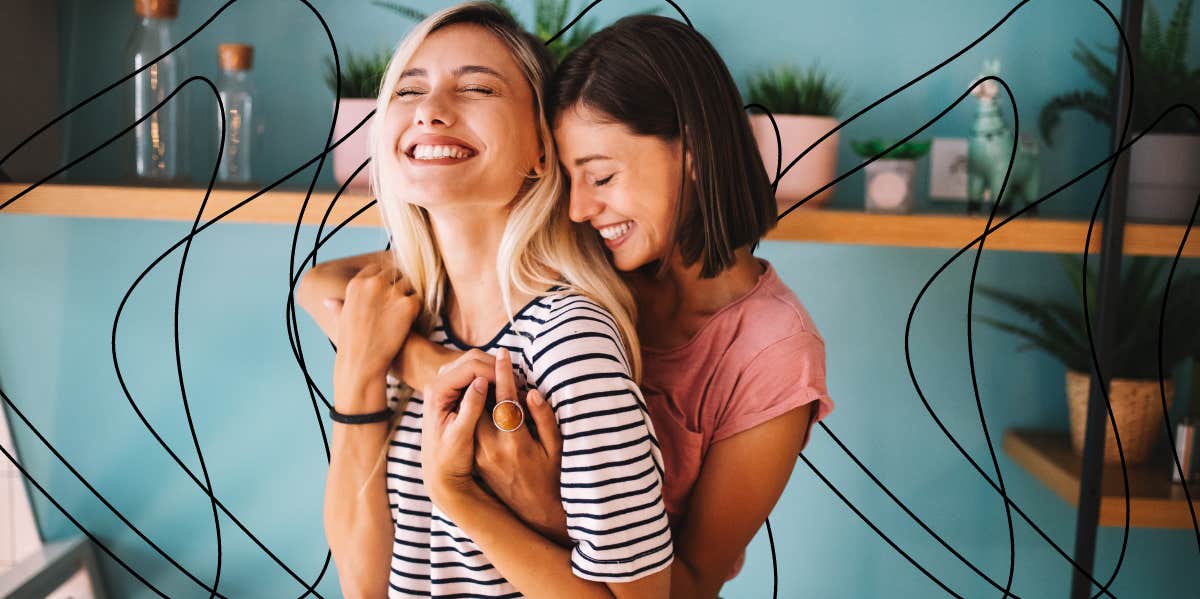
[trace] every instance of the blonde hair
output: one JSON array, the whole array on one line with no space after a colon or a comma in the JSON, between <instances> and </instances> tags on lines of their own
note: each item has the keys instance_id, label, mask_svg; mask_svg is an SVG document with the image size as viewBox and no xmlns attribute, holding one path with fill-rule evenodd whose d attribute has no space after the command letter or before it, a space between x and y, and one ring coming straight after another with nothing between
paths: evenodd
<instances>
[{"instance_id":1,"label":"blonde hair","mask_svg":"<svg viewBox=\"0 0 1200 599\"><path fill-rule=\"evenodd\" d=\"M446 303L446 274L426 208L399 200L394 190L383 184L377 167L379 157L393 150L380 133L395 86L416 51L431 33L453 24L472 24L485 28L506 45L531 88L538 136L544 151L546 168L541 176L531 176L515 198L500 243L496 266L501 283L503 305L511 323L514 317L512 290L536 296L555 284L596 301L610 312L617 326L634 381L641 381L641 353L636 334L636 307L631 293L609 264L595 233L569 219L565 186L544 101L544 83L553 68L553 61L541 40L523 30L508 13L487 2L468 2L436 12L415 26L398 45L386 69L376 101L376 114L369 132L371 164L369 179L391 242L391 250L399 268L425 306L416 328L427 335Z\"/></svg>"}]
</instances>

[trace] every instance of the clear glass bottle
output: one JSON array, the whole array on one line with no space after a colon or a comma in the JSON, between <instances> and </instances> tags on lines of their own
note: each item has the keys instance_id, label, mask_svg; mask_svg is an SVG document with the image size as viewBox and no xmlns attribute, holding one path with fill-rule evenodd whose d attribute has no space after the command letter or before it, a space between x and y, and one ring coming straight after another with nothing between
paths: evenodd
<instances>
[{"instance_id":1,"label":"clear glass bottle","mask_svg":"<svg viewBox=\"0 0 1200 599\"><path fill-rule=\"evenodd\" d=\"M218 45L218 59L220 70L217 85L224 108L225 144L217 174L218 181L225 183L248 183L252 181L251 159L257 122L253 112L254 87L250 73L253 61L253 47L246 44L228 43ZM219 117L216 123L216 144L220 145L221 121Z\"/></svg>"},{"instance_id":2,"label":"clear glass bottle","mask_svg":"<svg viewBox=\"0 0 1200 599\"><path fill-rule=\"evenodd\" d=\"M132 176L143 183L178 183L186 178L186 162L184 133L187 112L185 92L181 92L132 131ZM125 50L124 68L130 71L138 69L157 58L175 43L170 27L178 13L178 0L134 0L134 6L138 19ZM145 115L179 86L186 71L186 55L181 47L132 78L128 85L126 114L132 116L131 122Z\"/></svg>"}]
</instances>

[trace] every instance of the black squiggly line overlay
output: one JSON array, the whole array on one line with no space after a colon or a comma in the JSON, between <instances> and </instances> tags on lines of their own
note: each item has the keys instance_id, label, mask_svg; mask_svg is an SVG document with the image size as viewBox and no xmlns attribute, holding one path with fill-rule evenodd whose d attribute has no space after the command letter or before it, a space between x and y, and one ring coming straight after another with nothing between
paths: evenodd
<instances>
[{"instance_id":1,"label":"black squiggly line overlay","mask_svg":"<svg viewBox=\"0 0 1200 599\"><path fill-rule=\"evenodd\" d=\"M183 249L175 290L173 318L173 341L177 375L182 402L190 433L199 461L205 484L204 489L209 496L212 511L215 533L217 562L209 599L214 599L219 587L222 564L222 538L218 514L211 480L196 432L186 393L179 338L179 310L184 274L193 235L189 235ZM223 153L227 124L223 101L218 90L211 80L203 77L198 77L212 92L218 104L218 113L221 117L220 145L207 188L190 230L194 233L213 189Z\"/></svg>"},{"instance_id":2,"label":"black squiggly line overlay","mask_svg":"<svg viewBox=\"0 0 1200 599\"><path fill-rule=\"evenodd\" d=\"M777 599L779 583L778 568L777 561L772 558L773 587L772 585L772 599ZM765 525L768 536L768 541L770 546L772 557L775 553L775 548L773 531L768 516L765 520Z\"/></svg>"},{"instance_id":3,"label":"black squiggly line overlay","mask_svg":"<svg viewBox=\"0 0 1200 599\"><path fill-rule=\"evenodd\" d=\"M1123 447L1117 427L1095 347L1087 294L1087 263L1094 227L1100 206L1117 165L1115 161L1110 164L1090 218L1082 250L1082 306L1090 356L1093 362L1095 373L1110 421L1121 464L1125 504L1125 517L1121 548L1112 573L1100 591L1105 591L1115 580L1122 565L1127 547L1130 525L1130 498L1128 476ZM1101 5L1109 17L1116 23L1124 51L1129 79L1128 101L1120 137L1122 144L1126 138L1131 122L1134 93L1134 84L1133 61L1128 41L1116 18L1107 7ZM1117 258L1117 271L1120 271L1120 255L1104 257L1104 259ZM1104 310L1106 314L1116 316L1115 312L1106 306ZM1200 539L1200 528L1196 528L1196 533ZM1194 528L1197 522L1193 521Z\"/></svg>"},{"instance_id":4,"label":"black squiggly line overlay","mask_svg":"<svg viewBox=\"0 0 1200 599\"><path fill-rule=\"evenodd\" d=\"M985 440L1000 489L1000 493L1007 498L1007 491L984 414L978 382L973 348L972 317L975 281L986 238L986 233L980 240L974 256L968 290L967 319L967 343L969 367L973 393ZM984 230L988 229L994 219L1003 198L1015 162L1016 152L1019 145L1019 114L1012 89L1002 78L995 76L984 78L972 86L973 88L990 79L997 81L1004 89L1012 110L1014 122L1010 157L1003 180L994 200ZM1006 584L1003 590L1003 599L1010 597L1015 569L1015 534L1010 505L1005 501L1004 506L1009 539L1010 558Z\"/></svg>"},{"instance_id":5,"label":"black squiggly line overlay","mask_svg":"<svg viewBox=\"0 0 1200 599\"><path fill-rule=\"evenodd\" d=\"M374 204L374 201L372 201L372 202L368 204L361 209L352 216L345 222L337 228L332 232L331 232L329 236L328 236L323 240L317 243L317 247L318 247L324 243L324 241L326 241L343 226L351 220L356 217L372 205ZM227 211L220 216L222 216L226 215L236 209L239 208L246 203L251 200L258 195L262 195L260 194L263 193L267 190L268 190L272 187L274 187L274 185L272 185L258 194L244 202ZM1015 218L1017 215L1018 214L1014 214L1013 216L1008 219L1006 219L1000 223L1001 224L996 226L998 227L992 228L987 229L989 230L985 230L985 232L982 237L986 237L989 231L994 231L994 230L999 228L999 226L1003 226L1008 220L1011 220L1011 218ZM6 206L13 201L18 198L25 193L32 190L32 188L31 188L29 189L28 189L23 192L16 197L15 197L11 200L3 205L0 205L0 209L1 209L5 206ZM200 229L196 229L194 228L192 235L189 235L187 239L190 243L190 237L204 228L208 226L207 225L206 223L205 227L201 227ZM211 17L210 16L209 22L215 18L220 11L220 10L224 10L225 6L226 7L233 2L229 2L231 3L228 3L223 7L215 14ZM327 217L325 218L323 218L322 221L322 226L323 226L325 221L328 216L330 211L332 210L332 205L327 211L325 216ZM800 154L802 155L799 157L790 164L788 168L792 168L790 167L796 163L799 159L799 158L803 157L804 154ZM82 105L82 104L78 106L77 106L67 113L59 117L60 119L66 116L66 114L68 114ZM779 171L778 164L777 167L777 175L776 180L774 184L777 184L779 176L781 174ZM886 96L882 99L879 101L885 100L892 95L893 95L899 91L901 90L896 90L896 92L894 92L888 96ZM313 256L313 258L314 264L315 262L315 255L316 247L314 247L314 251L309 255ZM312 160L311 160L303 166L302 165L301 169L297 169L297 171L298 173L298 170L302 170L304 168L309 164L311 164ZM10 401L7 397L8 396L4 396L5 401L11 405L12 405L11 399ZM25 421L27 425L32 427L31 423L28 422L28 420L24 419L22 415L22 420ZM52 122L44 127L40 130L39 131L43 130L53 124L54 121L52 121ZM828 427L823 424L825 423L822 423L823 428L825 428L832 436L832 432L828 430ZM8 455L6 451L6 457L9 457L10 461L16 461L11 457L13 456ZM868 108L858 114L861 114L868 110L876 104L872 104L874 105L868 107ZM22 471L24 475L25 474L27 478L30 478L27 472L26 473L22 467ZM1010 10L1010 12L1009 15L1005 15L1007 16L1003 19L1002 19L1001 23L1005 20L1012 14ZM579 18L578 16L572 23L568 25L568 27L572 24L573 24L580 19ZM989 30L988 34L990 34L995 28L999 26L1000 23L998 23L997 26L992 28L992 30ZM78 522L73 519L75 518L71 518L74 524L75 523L78 527L79 523ZM51 498L51 501L55 503L57 508L58 506L61 511L61 506L59 506L56 504L58 503L53 501L53 498ZM1160 372L1160 387L1162 386L1161 383L1162 383L1161 370ZM596 4L598 4L598 2L595 2L590 6L587 8L589 9ZM309 377L307 377L307 372L305 372L306 376L306 377L311 384L311 378ZM1049 195L1045 197L1038 201L1039 204L1041 200L1048 199ZM210 499L213 499L215 503L215 497L212 496L210 492ZM1085 175L1096 169L1092 168L1094 169L1089 169L1088 173L1085 173ZM39 490L40 490L45 494L44 490L39 486L38 485ZM10 157L13 152L14 154L16 150L14 149L13 151L9 153L9 155ZM176 46L177 47L183 43L187 41L186 38L185 40ZM1177 466L1178 466L1178 458L1177 456L1175 457ZM30 140L26 140L24 143L23 141L21 145L23 145L29 141ZM339 190L339 195L343 189L344 191L345 186L344 184L342 190ZM1007 497L1005 497L1006 501L1006 506L1009 501ZM772 552L774 553L773 540L772 542ZM174 50L174 46L172 49L167 51L167 53L168 53ZM777 139L778 141L778 131L776 128L776 133ZM1186 241L1186 236L1187 234L1185 230L1185 232L1184 241ZM678 7L672 2L670 3L678 9ZM322 153L320 157L323 161L323 157L324 153ZM298 277L295 277L297 278L293 280L293 289L294 287L294 281L298 279ZM851 121L852 120L858 116L860 115L855 115L855 117L852 117ZM365 166L365 162L364 165L360 166L358 170L361 170L362 166ZM144 583L145 581L139 576L138 575L139 580L143 580ZM88 156L90 156L90 152L89 154L84 156L85 159ZM860 467L862 467L861 463L856 460L857 461L855 462L860 464ZM131 77L135 74L136 74L136 70L135 73L130 75L128 76ZM1182 248L1183 246L1181 244L1180 252L1182 252ZM908 139L906 137L906 140L901 140L903 141L899 143L902 143ZM32 481L32 477L31 480L31 481L35 483L35 485L37 484L36 481ZM326 565L328 562L328 553L327 556ZM552 40L556 38L559 36L555 36L555 38L552 38L551 41L554 41ZM119 558L117 561L121 563L124 565L123 562L120 562ZM1161 346L1161 335L1159 340ZM1125 148L1123 148L1119 151L1124 151ZM772 123L774 123L774 119L772 117ZM1055 194L1056 193L1058 192L1056 191L1061 191L1061 187L1060 190L1056 190ZM318 238L320 237L319 232L318 230ZM43 442L45 442L45 440L46 439L42 438ZM1165 311L1165 302L1164 304L1164 313ZM65 514L69 517L70 517L70 514ZM686 15L684 15L685 21L686 19ZM938 65L940 66L936 68L940 68L942 65ZM332 136L332 130L330 136L331 138ZM817 143L821 143L819 139ZM807 197L804 201L807 201L808 198ZM1169 287L1169 279L1168 281L1168 289ZM812 467L811 463L809 463L810 467ZM982 239L980 239L981 243L982 246ZM1176 260L1178 259L1178 255L1177 254ZM1019 5L1016 7L1018 8L1021 6ZM38 134L36 133L33 135L35 136ZM911 363L910 365L910 372L911 370ZM16 410L15 406L13 406L14 408L14 410ZM7 159L8 155L4 158ZM194 36L195 34L196 33L191 34ZM121 81L116 82L119 84L120 82ZM912 82L911 81L909 85L911 85ZM111 85L109 89L111 89L112 86ZM877 105L880 102L876 102ZM849 123L849 120L845 122ZM806 154L808 150L806 150L805 152ZM3 160L0 160L0 162L3 162ZM1011 168L1011 162L1010 164L1010 170ZM1074 180L1078 180L1078 176L1077 178ZM309 193L311 194L311 188ZM793 206L794 209L797 206ZM3 395L1 391L0 394L1 395ZM93 540L97 540L94 538L93 536ZM922 569L921 567L922 571L924 571L923 567ZM134 572L135 576L137 576L136 572L135 574ZM1025 2L1022 2L1022 6L1024 3ZM336 52L336 47L335 49L335 54ZM1163 117L1160 117L1160 121L1161 119ZM360 123L360 127L361 125L363 123ZM359 171L356 171L356 175L357 173ZM1073 180L1071 183L1072 183L1075 181ZM936 277L938 275L935 275L935 279ZM195 480L194 478L194 474L193 477L194 481ZM768 528L769 526L769 521L768 523ZM116 556L114 555L113 557L115 558ZM811 150L811 146L809 149L810 150ZM289 177L292 176L292 175L289 175ZM1164 401L1165 404L1165 398L1163 401ZM41 438L40 435L39 433L39 437ZM978 466L975 467L978 469ZM319 18L319 14L318 12L318 16ZM689 20L689 24L690 26L690 22ZM18 146L18 150L20 146ZM306 197L306 201L307 203L307 199ZM214 219L214 223L216 219ZM177 247L178 243L177 245L174 247ZM914 304L914 308L915 310L915 306ZM843 445L843 449L845 449L844 447ZM61 460L61 456L59 456L60 458ZM806 463L808 463L806 459ZM889 495L891 495L890 493L889 491ZM768 532L770 533L770 529ZM247 534L249 534L247 530ZM110 551L110 555L112 555ZM918 567L919 568L920 568L919 564ZM1115 574L1114 572L1114 576L1115 578ZM207 25L207 21L206 24L204 25ZM560 34L558 35L561 35L561 31ZM953 58L952 56L951 61ZM278 183L274 184L277 185ZM207 224L211 224L211 221L210 223ZM895 547L894 543L893 546ZM898 546L897 549L899 550ZM670 1L668 0L667 0L668 2ZM312 8L311 5L310 8ZM827 134L826 138L828 136ZM32 138L33 137L29 138L32 139ZM874 159L875 158L871 159L874 160ZM36 187L36 186L37 185L33 186ZM801 202L802 204L803 202L803 201ZM798 203L797 207L799 205ZM1200 204L1197 205L1200 206ZM227 512L226 512L227 514L229 513ZM89 536L91 536L90 533ZM774 561L774 559L773 559L773 563ZM1095 582L1094 579L1093 582ZM235 1L237 0L232 0ZM581 14L580 17L582 16ZM986 33L985 36L987 35ZM191 37L190 35L189 38ZM335 58L336 60L336 55ZM942 64L944 65L945 63ZM115 83L114 86L116 85ZM960 100L961 102L961 97ZM843 125L845 124L844 122ZM885 152L886 154L886 149ZM319 168L318 171L319 173ZM292 174L294 175L295 173ZM1049 194L1052 195L1054 194ZM219 216L218 219L220 218ZM990 218L989 221L991 220ZM1190 228L1190 223L1189 226ZM298 224L297 227L299 226ZM1172 271L1173 273L1173 268ZM840 441L839 444L840 446ZM969 460L969 455L968 458ZM985 477L986 479L986 474ZM861 517L861 512L860 515ZM1011 528L1011 523L1010 526ZM932 535L932 530L931 533ZM1061 549L1060 552L1061 554ZM774 555L773 556L773 557L774 558Z\"/></svg>"},{"instance_id":6,"label":"black squiggly line overlay","mask_svg":"<svg viewBox=\"0 0 1200 599\"><path fill-rule=\"evenodd\" d=\"M1168 444L1172 448L1171 453L1176 470L1180 474L1187 502L1194 528L1198 528L1197 523L1197 518L1188 487L1189 478L1183 471L1177 451L1175 442L1167 413L1163 358L1163 344L1166 310L1172 281L1179 261L1200 207L1200 195L1198 197L1173 260L1164 286L1164 299L1160 308L1158 341L1157 348L1157 364L1160 399L1163 405L1164 425L1168 433ZM1190 385L1199 385L1200 381L1192 381ZM1200 534L1197 534L1197 542L1200 547Z\"/></svg>"},{"instance_id":7,"label":"black squiggly line overlay","mask_svg":"<svg viewBox=\"0 0 1200 599\"><path fill-rule=\"evenodd\" d=\"M187 36L177 44L169 49L153 61L143 66L121 79L94 95L90 98L72 108L49 123L41 128L30 137L17 146L14 150L10 151L0 163L1 163L14 153L21 147L30 141L34 137L47 128L79 108L83 105L93 100L122 82L134 76L139 72L147 68L175 50L196 35L201 30L213 21L223 10L238 0L230 0L213 14L209 19L202 24L200 28L199 28L191 34ZM114 363L117 368L118 379L121 380L122 387L138 415L142 418L143 422L160 443L176 461L192 478L194 482L204 490L209 496L214 505L214 520L216 520L215 507L217 501L211 492L211 490L200 483L194 476L170 449L162 439L157 434L145 419L137 408L131 396L129 397L128 389L126 389L123 381L120 375L119 364L117 361L115 349L115 337L117 322L114 320L113 341L113 347ZM13 198L1 205L0 204L0 209L10 204L42 183L77 163L93 154L109 144L122 134L135 127L139 123L150 115L148 113L146 116L136 122L120 134L111 139L107 142L94 150L86 154L82 157L66 167L47 177L23 191ZM328 27L318 11L310 4L305 0L300 0L305 3L322 24L330 41L335 57L335 61L338 61L336 46ZM302 580L275 556L268 550L243 526L241 526L239 521L239 526L249 536L274 559L282 566L300 582L304 584ZM184 82L181 86L174 91L150 113L152 113L157 110L174 96L190 79ZM217 576L219 581L220 564L221 557L219 524L217 529L218 543L218 569ZM176 247L178 247L178 243L170 249L167 253L160 257L160 259L155 261L147 271L143 273L142 277L138 278L139 283L141 278L153 268L154 264L156 264L171 251ZM193 224L193 232L184 239L190 244L190 240L194 235L207 226L207 224L199 229L197 229ZM327 551L325 566L322 570L321 575L317 578L318 582L323 577L329 563L330 555ZM333 132L333 123L331 120L329 137L326 143L326 152L330 148L329 143L332 138ZM307 594L312 593L319 597L320 596L312 587L305 585L309 592L301 596L302 597L307 596ZM320 164L317 170L314 174L313 182L309 190L310 195L312 191L312 185L314 185L320 170ZM137 282L135 282L134 286L130 288L125 297L126 301L128 299L129 295L137 284ZM189 426L192 427L193 433L193 439L194 437L194 426L192 426L192 422L189 411L188 416ZM4 397L5 401L16 410L11 401L5 395ZM313 161L310 161L303 166L292 173L292 175L301 170ZM238 521L222 506L222 509L236 522ZM177 326L178 312L178 298L177 296L176 311L176 324ZM325 151L317 157L323 163ZM176 353L177 362L179 361L178 346L177 338L176 341L177 355ZM52 451L62 460L62 457L51 447ZM84 481L83 481L95 495L97 493ZM212 185L212 180L207 191L211 193ZM243 205L249 201L249 200L240 204L233 209L235 209ZM337 109L335 105L334 119L336 119ZM180 281L182 277L183 265L181 265ZM39 434L39 438L45 443L46 443L45 439ZM266 191L265 189L254 196L260 195ZM339 83L338 94L340 98L340 81ZM22 417L22 418L27 424L31 424L27 420ZM184 265L186 263L186 249L185 251ZM120 310L118 312L117 319L119 322ZM203 457L201 453L201 461L203 467ZM222 215L227 214L233 210L231 209ZM215 589L208 589L215 594ZM208 194L206 192L205 200L207 200ZM185 411L187 406L185 396ZM73 471L77 477L79 477L78 473ZM322 434L324 439L323 426L322 428ZM319 422L319 412L317 412L318 420ZM89 534L94 540L99 541ZM200 215L196 217L198 222ZM268 189L275 186L273 185L267 188ZM182 388L182 377L181 379L181 390ZM335 62L335 67L339 66ZM315 408L315 399L314 402L314 412ZM215 178L215 169L214 171L214 180ZM124 300L121 307L123 308ZM124 565L126 564L117 560ZM211 87L211 82L208 83ZM311 380L310 376L308 380ZM168 558L168 560L174 562ZM190 573L188 577L191 577ZM203 210L203 205L201 211ZM199 447L197 447L198 451ZM306 201L307 203L307 196ZM328 448L327 453L328 455Z\"/></svg>"},{"instance_id":8,"label":"black squiggly line overlay","mask_svg":"<svg viewBox=\"0 0 1200 599\"><path fill-rule=\"evenodd\" d=\"M901 90L913 84L939 68L957 56L957 54L946 61L938 65L894 92L882 98L848 119L847 121L840 124L824 136L816 141L788 166L789 169L814 147L819 144L833 133L859 116L896 93ZM1101 586L1101 591L1095 596L1097 597L1101 594L1112 594L1107 592L1108 586L1110 586L1115 579L1125 552L1128 535L1129 523L1129 492L1127 478L1126 466L1118 438L1118 448L1122 461L1122 471L1126 481L1125 487L1126 509L1126 520L1124 533L1124 537L1121 550L1121 556L1108 582ZM964 455L989 482L995 487L995 484L988 478L962 449L937 418L932 409L927 403L923 395L920 390L919 385L916 380L915 373L913 373L911 365L911 358L909 353L908 338L909 330L911 326L912 312L910 312L909 323L906 327L906 359L909 363L910 376L913 380L914 384L917 388L918 393L921 397L923 403L926 403L926 407L930 412L931 416L935 419L942 428L945 433ZM780 215L781 218L813 197L834 184L852 174L862 167L878 158L899 145L910 139L921 131L918 131L898 142L883 152L878 156L873 157L864 164L829 183L814 192ZM1117 29L1121 37L1126 56L1130 63L1133 61L1128 57L1130 53L1128 41L1118 21L1108 8L1102 4L1093 0L1097 4L1101 7L1113 22ZM985 228L984 234L980 237L976 239L980 244L978 252L982 251L983 241L990 232L993 231L1025 211L1024 208L1003 221L997 227L993 228L990 225L995 215L995 209L992 213L988 220L988 224ZM969 350L971 345L971 335L970 312L971 301L973 297L975 274L978 262L978 254L977 252L976 265L972 271L971 284L969 289L968 306L968 338ZM975 373L973 357L972 351L971 362L970 361L973 386L976 396L977 406L979 406L981 417L981 423L985 431L985 437L987 434L986 425L986 421L982 419L982 409L979 399L977 381L975 377ZM1011 513L1008 508L1009 501L1004 491L1002 478L1001 485L998 491L1005 496L1006 502L1006 514L1009 520L1010 544L1010 548L1014 548L1012 535L1013 533L1011 521ZM1198 544L1200 544L1200 527L1197 527L1194 509L1191 505L1190 493L1185 487L1185 494L1187 494L1187 499L1189 503L1189 509L1192 513L1193 527L1196 532ZM1086 249L1090 244L1090 237L1096 216L1096 211L1094 211L1089 226L1088 237L1084 244L1085 263L1086 265ZM1089 321L1088 337L1090 350L1095 361L1095 352L1094 341L1090 329L1090 323ZM995 458L994 450L991 445L990 438L987 443L992 456L993 462L997 469L998 477L999 475L998 463ZM1120 139L1122 143L1126 136L1129 120L1129 111L1127 110L1125 130L1124 130ZM1005 20L1025 3L1023 2L1014 8L999 22L1001 23ZM1178 470L1182 471L1178 462L1178 456L1176 455L1172 440L1172 453ZM1082 568L1075 562L1068 557L1068 559L1076 569L1082 572ZM924 289L926 289L940 273L945 267L942 268L931 279ZM1110 167L1109 173L1105 181L1105 186L1107 186L1111 177L1112 168ZM964 52L972 46L978 43L983 38L979 38L960 53ZM780 143L778 128L775 127L775 131L777 143ZM983 35L985 37L998 27L999 23ZM1165 409L1165 393L1159 396ZM1053 543L1038 528L1038 532L1049 542ZM773 184L777 184L781 174L777 169L777 176L776 180ZM1166 427L1168 430L1168 437L1172 439L1169 423ZM1112 156L1118 155L1127 148L1123 147ZM1160 388L1163 387L1161 370L1159 374L1160 382ZM1107 407L1109 404L1107 394L1105 391L1104 396ZM919 295L917 300L913 307L913 311L915 311L916 305L921 300ZM1010 553L1010 568L1013 563L1014 558ZM962 252L951 258L950 262L953 262ZM1072 184L1082 177L1078 177L1067 184ZM1130 71L1130 84L1132 89L1132 71ZM1166 299L1164 296L1163 310L1165 313ZM1065 553L1055 545L1055 547L1062 554L1067 557ZM1167 110L1164 114L1172 110L1177 107L1175 105ZM1196 112L1191 107L1184 105L1183 107ZM945 114L945 110L943 113L933 120L935 121ZM1030 205L1026 209L1030 208L1041 201L1041 200ZM1111 407L1108 410L1111 421L1112 420ZM1088 578L1094 583L1100 584L1089 576ZM1008 168L1011 173L1012 164L1011 161ZM1098 198L1096 206L1098 210L1100 199ZM975 243L973 242L962 250L965 250ZM824 424L821 425L826 428L826 431L832 434ZM1014 104L1014 117L1016 117L1016 110ZM1050 194L1042 199L1046 199L1054 194ZM1010 594L1006 587L1005 592L1006 595ZM1103 188L1100 194L1101 199L1103 196ZM1006 185L1008 176L1006 173L1005 183ZM1088 174L1096 169L1089 169ZM772 117L772 125L775 126L774 120ZM1160 346L1162 341L1160 336L1159 342ZM1010 569L1010 584L1012 572ZM775 556L773 551L772 558L774 560ZM1152 124L1149 130L1154 129ZM1186 239L1187 232L1186 230L1184 239ZM1086 299L1085 301L1085 314L1086 312ZM886 490L891 497L891 492ZM753 105L758 108L763 107ZM1113 427L1115 432L1115 422ZM999 199L996 204L998 207ZM922 295L925 292L923 288ZM1030 521L1031 526L1034 524ZM782 172L786 173L786 169ZM1157 124L1157 119L1154 124ZM1055 193L1060 190L1056 190ZM906 507L905 511L908 511ZM925 525L921 523L923 527ZM1011 98L1011 90L1010 95Z\"/></svg>"}]
</instances>

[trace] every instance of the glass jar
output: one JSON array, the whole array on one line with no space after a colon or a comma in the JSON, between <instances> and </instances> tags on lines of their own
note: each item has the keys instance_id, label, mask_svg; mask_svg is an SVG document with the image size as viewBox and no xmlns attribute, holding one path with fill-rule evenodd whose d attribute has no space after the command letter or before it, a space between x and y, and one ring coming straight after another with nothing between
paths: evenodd
<instances>
[{"instance_id":1,"label":"glass jar","mask_svg":"<svg viewBox=\"0 0 1200 599\"><path fill-rule=\"evenodd\" d=\"M187 112L185 94L181 92L139 124L133 131L132 174L137 181L152 183L177 183L186 178L185 142L183 138ZM132 71L142 67L164 53L175 43L171 31L171 26L178 13L178 2L174 0L134 0L134 8L138 19L125 49L124 68ZM128 85L126 110L133 120L143 117L179 87L186 69L186 55L181 47L134 76Z\"/></svg>"},{"instance_id":2,"label":"glass jar","mask_svg":"<svg viewBox=\"0 0 1200 599\"><path fill-rule=\"evenodd\" d=\"M254 143L256 119L253 109L254 89L250 72L253 60L253 47L247 44L227 43L218 45L218 59L220 70L217 84L224 111L225 142L218 168L217 180L224 183L249 183L252 179L251 159ZM220 146L222 121L219 117L216 126L216 144Z\"/></svg>"}]
</instances>

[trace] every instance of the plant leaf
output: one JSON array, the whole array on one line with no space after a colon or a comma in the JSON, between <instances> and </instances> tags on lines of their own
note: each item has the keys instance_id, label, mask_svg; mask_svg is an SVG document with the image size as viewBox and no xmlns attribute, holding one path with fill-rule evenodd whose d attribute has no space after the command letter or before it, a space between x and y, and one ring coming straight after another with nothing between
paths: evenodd
<instances>
[{"instance_id":1,"label":"plant leaf","mask_svg":"<svg viewBox=\"0 0 1200 599\"><path fill-rule=\"evenodd\" d=\"M428 14L415 8L397 3L378 0L374 0L370 3L374 5L386 8L404 17L414 21L421 21L427 18Z\"/></svg>"}]
</instances>

